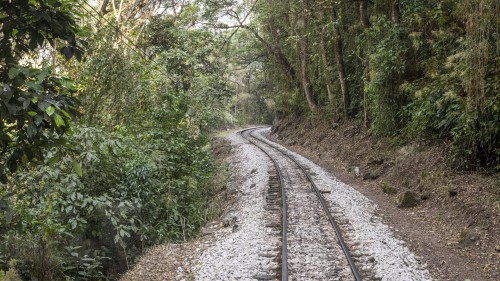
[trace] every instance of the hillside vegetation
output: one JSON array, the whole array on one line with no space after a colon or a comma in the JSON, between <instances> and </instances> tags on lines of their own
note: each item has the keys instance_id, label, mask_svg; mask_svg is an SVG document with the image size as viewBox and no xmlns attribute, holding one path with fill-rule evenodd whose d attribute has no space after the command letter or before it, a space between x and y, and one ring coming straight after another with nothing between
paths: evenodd
<instances>
[{"instance_id":1,"label":"hillside vegetation","mask_svg":"<svg viewBox=\"0 0 500 281\"><path fill-rule=\"evenodd\" d=\"M206 30L190 28L198 8L189 4L182 13L174 13L175 7L165 6L158 1L122 1L119 6L105 0L97 6L91 1L55 0L14 0L1 2L0 11L1 86L0 167L0 276L16 276L24 280L114 280L152 245L168 241L183 241L193 236L204 222L218 211L212 207L212 195L219 186L213 179L218 168L213 158L207 136L208 130L222 122L225 103L231 92L224 78L227 69L220 61L220 39L213 33ZM158 14L160 9L168 9L166 16Z\"/></svg>"},{"instance_id":2,"label":"hillside vegetation","mask_svg":"<svg viewBox=\"0 0 500 281\"><path fill-rule=\"evenodd\" d=\"M500 3L492 0L432 1L379 0L373 1L256 1L248 10L256 15L249 24L237 17L237 27L244 29L251 41L247 45L246 60L254 59L260 70L259 75L254 75L254 84L267 93L266 97L274 101L279 116L313 114L338 124L351 119L361 120L373 135L393 137L395 141L403 142L417 138L446 140L449 145L448 158L453 166L459 169L499 171L500 158L500 68L499 21Z\"/></svg>"}]
</instances>

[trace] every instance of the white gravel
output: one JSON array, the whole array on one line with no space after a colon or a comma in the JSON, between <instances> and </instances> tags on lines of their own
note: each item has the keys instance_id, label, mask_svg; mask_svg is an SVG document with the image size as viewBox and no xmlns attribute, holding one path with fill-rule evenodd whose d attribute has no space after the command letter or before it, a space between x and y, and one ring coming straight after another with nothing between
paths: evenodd
<instances>
[{"instance_id":1,"label":"white gravel","mask_svg":"<svg viewBox=\"0 0 500 281\"><path fill-rule=\"evenodd\" d=\"M271 164L266 155L253 146L248 144L241 136L233 133L229 138L236 152L232 160L233 169L237 173L235 177L241 180L234 186L228 186L229 192L237 192L238 198L233 210L228 213L225 219L234 222L233 226L220 229L215 234L216 240L208 245L201 256L198 264L194 266L193 270L196 280L255 280L254 276L271 274L279 265L264 255L277 254L277 249L280 245L280 239L271 229L266 227L268 213L265 209L266 203L265 197L268 181L268 168Z\"/></svg>"},{"instance_id":2,"label":"white gravel","mask_svg":"<svg viewBox=\"0 0 500 281\"><path fill-rule=\"evenodd\" d=\"M237 134L232 134L229 139L234 147L235 152L231 160L236 171L237 184L228 187L229 191L238 193L237 203L224 219L234 222L234 226L218 229L214 234L214 238L206 244L198 262L191 269L196 280L255 280L256 275L269 274L279 266L263 253L275 254L280 245L280 237L265 227L269 213L265 209L266 203L265 196L268 180L268 170L272 165L264 154ZM396 239L388 226L382 223L380 218L376 215L377 207L374 203L353 188L343 183L309 160L297 154L292 153L299 162L310 168L310 172L320 190L328 190L332 192L323 195L330 204L336 218L346 233L346 240L362 269L374 273L374 279L391 281L395 280L402 281L433 280L424 265L420 264L401 240ZM258 131L264 135L269 134L269 128Z\"/></svg>"},{"instance_id":3,"label":"white gravel","mask_svg":"<svg viewBox=\"0 0 500 281\"><path fill-rule=\"evenodd\" d=\"M388 226L382 223L380 217L376 215L377 205L350 186L342 182L311 161L277 144L273 143L294 156L301 164L309 168L315 182L320 190L328 190L332 192L324 195L326 200L331 203L332 209L337 220L348 223L346 235L350 244L356 244L356 249L352 250L353 254L359 256L365 269L374 272L379 279L390 281L394 280L403 281L432 280L431 276L425 266L417 261L413 253L405 246L403 241L396 239ZM265 136L269 134L270 128L258 131Z\"/></svg>"}]
</instances>

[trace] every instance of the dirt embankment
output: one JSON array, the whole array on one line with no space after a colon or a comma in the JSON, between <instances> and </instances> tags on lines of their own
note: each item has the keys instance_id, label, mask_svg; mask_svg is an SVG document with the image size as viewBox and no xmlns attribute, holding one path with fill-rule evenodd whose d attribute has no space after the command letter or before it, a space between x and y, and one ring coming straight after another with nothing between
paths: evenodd
<instances>
[{"instance_id":1,"label":"dirt embankment","mask_svg":"<svg viewBox=\"0 0 500 281\"><path fill-rule=\"evenodd\" d=\"M454 171L447 164L446 157L447 145L443 142L415 141L404 144L397 144L389 139L373 137L359 124L352 123L339 125L324 120L302 117L282 119L274 124L271 137L275 140L308 157L330 171L339 178L352 185L379 205L381 213L396 232L429 266L435 274L444 280L500 280L500 174L490 175Z\"/></svg>"}]
</instances>

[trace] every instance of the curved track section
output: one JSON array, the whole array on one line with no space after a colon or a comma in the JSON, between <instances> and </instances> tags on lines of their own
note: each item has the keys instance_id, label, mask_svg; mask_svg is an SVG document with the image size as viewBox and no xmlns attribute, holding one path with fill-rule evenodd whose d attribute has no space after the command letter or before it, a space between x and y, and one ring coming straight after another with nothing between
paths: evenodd
<instances>
[{"instance_id":1,"label":"curved track section","mask_svg":"<svg viewBox=\"0 0 500 281\"><path fill-rule=\"evenodd\" d=\"M276 172L280 189L281 201L281 210L282 214L281 219L281 240L282 244L280 265L281 263L281 274L280 276L282 281L288 280L288 261L287 238L287 228L288 230L287 221L287 212L286 195L284 187L283 178L280 167L275 159L265 150L248 137L245 137L245 132L246 132L258 129L259 128L251 128L240 131L241 136L254 145L270 158L272 162Z\"/></svg>"},{"instance_id":2,"label":"curved track section","mask_svg":"<svg viewBox=\"0 0 500 281\"><path fill-rule=\"evenodd\" d=\"M295 158L266 140L254 136L252 132L261 128L249 128L239 132L243 137L262 151L271 159L278 175L281 188L282 229L281 272L281 280L288 280L289 276L294 280L322 280L326 278L330 280L346 280L346 270L339 259L339 250L335 250L339 245L349 267L351 275L356 281L360 281L361 277L343 237L340 229L332 214L324 197L305 168ZM308 264L316 264L316 267L306 268ZM333 227L328 230L325 224L329 224ZM338 246L334 244L335 236ZM285 183L285 175L289 184ZM324 212L318 212L319 207ZM291 259L288 258L290 250ZM334 233L328 233L333 229Z\"/></svg>"}]
</instances>

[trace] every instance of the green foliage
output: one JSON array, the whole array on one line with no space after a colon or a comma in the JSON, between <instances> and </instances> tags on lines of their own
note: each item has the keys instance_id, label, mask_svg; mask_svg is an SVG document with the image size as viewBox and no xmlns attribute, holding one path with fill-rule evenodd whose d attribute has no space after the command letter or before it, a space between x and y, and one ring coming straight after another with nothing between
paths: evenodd
<instances>
[{"instance_id":1,"label":"green foliage","mask_svg":"<svg viewBox=\"0 0 500 281\"><path fill-rule=\"evenodd\" d=\"M370 110L371 130L380 135L395 135L403 125L401 107L405 104L406 96L399 90L399 86L402 81L406 68L406 64L408 49L408 40L406 36L405 30L398 26L394 26L391 22L383 18L379 18L373 25L368 34L369 40L374 43L373 48L370 53L369 62L370 67L369 78L366 77L365 90L368 96Z\"/></svg>"},{"instance_id":2,"label":"green foliage","mask_svg":"<svg viewBox=\"0 0 500 281\"><path fill-rule=\"evenodd\" d=\"M471 170L489 169L495 171L500 171L500 111L500 99L496 97L487 100L485 105L480 110L468 112L460 115L456 125L451 131L452 138L451 147L451 160L454 166L463 169Z\"/></svg>"},{"instance_id":3,"label":"green foliage","mask_svg":"<svg viewBox=\"0 0 500 281\"><path fill-rule=\"evenodd\" d=\"M323 112L312 106L306 107L304 95L311 95L319 107L325 107L337 120L339 104L354 114L343 115L346 119L356 116L363 119L365 126L379 136L390 136L402 141L413 139L440 139L450 144L449 159L456 168L477 170L486 169L498 171L498 145L500 141L498 134L498 102L500 82L498 15L500 2L491 0L389 1L356 1L350 5L329 1L320 3L290 0L285 3L266 2L255 7L256 13L251 24L244 26L244 34L254 35L253 43L247 47L240 43L235 45L257 57L256 61L262 62L260 71L271 80L274 87L270 87L278 112L286 114L299 114L316 111ZM258 57L266 52L265 60ZM361 12L363 7L367 7L366 14ZM241 65L248 67L247 61L243 61ZM235 7L233 14L239 13Z\"/></svg>"},{"instance_id":4,"label":"green foliage","mask_svg":"<svg viewBox=\"0 0 500 281\"><path fill-rule=\"evenodd\" d=\"M411 83L406 83L401 85L400 89L412 98L409 104L405 109L407 117L409 121L406 126L405 133L410 137L443 138L450 138L452 129L458 125L461 117L465 111L466 103L465 95L460 78L460 74L464 67L463 60L460 55L451 55L450 57L434 56L423 62L429 66L427 69L428 73L426 77L417 80ZM443 63L447 66L440 68L440 74L436 75L433 65L442 65Z\"/></svg>"},{"instance_id":5,"label":"green foliage","mask_svg":"<svg viewBox=\"0 0 500 281\"><path fill-rule=\"evenodd\" d=\"M433 30L429 36L418 32L411 35L415 52L421 59L420 67L423 71L421 78L402 85L400 89L412 97L406 111L409 120L404 132L411 137L440 138L449 140L451 144L450 159L454 166L461 169L489 169L498 170L498 145L500 137L497 129L500 125L498 118L498 89L500 85L498 75L498 49L494 43L494 36L485 36L492 40L485 43L483 36L488 33L484 21L492 13L486 13L474 27L478 29L485 29L480 37L475 31L464 30L453 19L453 15L448 12L455 5L445 1L426 15L432 17L438 24L442 26L440 30ZM467 10L463 16L477 21L475 11ZM481 45L474 47L470 44L476 44ZM464 7L471 8L467 3ZM488 50L484 50L485 45ZM445 6L449 7L442 10Z\"/></svg>"},{"instance_id":6,"label":"green foliage","mask_svg":"<svg viewBox=\"0 0 500 281\"><path fill-rule=\"evenodd\" d=\"M64 154L62 150L54 149L46 152L46 163L26 172L18 172L10 185L16 187L15 193L7 199L11 219L1 221L3 238L0 249L6 256L2 258L4 268L9 260L19 260L17 268L21 275L29 277L51 276L55 279L79 276L79 280L95 280L104 278L103 271L123 269L149 246L160 242L184 240L194 235L206 218L204 211L208 203L206 186L214 170L212 158L202 139L195 139L183 128L166 130L158 129L130 136L132 132L126 130L112 134L92 128L80 127L75 132L73 141L80 144L76 149L82 153L76 161L81 164L84 173L80 177L71 164L76 160ZM2 187L0 194L9 194L10 188ZM44 254L35 256L29 255L33 249ZM59 161L52 161L55 156Z\"/></svg>"},{"instance_id":7,"label":"green foliage","mask_svg":"<svg viewBox=\"0 0 500 281\"><path fill-rule=\"evenodd\" d=\"M71 95L74 89L71 80L52 73L50 68L29 67L25 61L35 56L37 51L50 45L54 48L56 43L61 43L60 52L68 59L74 56L80 59L83 53L80 42L76 39L77 28L74 1L37 1L16 0L12 1L2 1L0 8L0 31L3 35L0 39L0 50L2 54L0 61L0 118L0 148L2 152L0 158L0 181L6 182L6 166L10 172L16 171L18 167L40 157L40 146L57 143L64 144L64 137L70 126L72 120L77 114L75 110L77 102Z\"/></svg>"},{"instance_id":8,"label":"green foliage","mask_svg":"<svg viewBox=\"0 0 500 281\"><path fill-rule=\"evenodd\" d=\"M148 107L151 97L147 92L147 82L141 84L141 80L150 78L144 66L144 62L140 57L136 57L129 53L126 49L115 46L114 40L114 36L109 36L105 29L95 35L101 38L91 43L92 52L88 54L89 58L85 62L82 72L80 74L81 92L80 97L84 112L82 121L89 125L96 125L110 127L137 122L143 116Z\"/></svg>"},{"instance_id":9,"label":"green foliage","mask_svg":"<svg viewBox=\"0 0 500 281\"><path fill-rule=\"evenodd\" d=\"M168 81L164 84L170 89L169 95L175 95L175 99L180 103L177 109L184 109L184 113L190 123L203 131L210 128L210 124L220 123L225 109L225 104L232 92L229 88L225 77L226 73L226 68L217 57L222 55L220 47L223 42L208 31L198 30L187 30L183 27L174 24L172 18L155 17L151 22L141 44L157 61L169 66L165 69L160 69L160 73L167 76Z\"/></svg>"},{"instance_id":10,"label":"green foliage","mask_svg":"<svg viewBox=\"0 0 500 281\"><path fill-rule=\"evenodd\" d=\"M12 80L19 80L18 89L28 102L20 102L26 120L19 127L2 112L2 121L10 122L4 131L17 142L22 141L22 128L30 136L41 138L50 144L37 146L37 161L28 163L22 153L15 159L26 167L3 179L9 182L0 186L0 269L7 270L11 261L16 261L15 266L9 266L24 280L104 280L115 279L125 270L150 246L167 241L184 241L194 235L211 214L211 198L216 192L210 181L217 169L204 133L216 122L223 119L224 101L231 94L225 80L225 67L218 59L220 41L214 34L200 30L191 30L179 24L189 22L184 18L178 21L158 17L145 27L140 44L147 56L125 44L114 26L100 26L94 34L89 34L89 49L80 65L60 65L62 72L69 73L78 83L76 87L69 79L50 74L50 69L36 69L14 66L5 74ZM29 1L29 5L52 12L59 8L69 13L68 1L57 7L44 5L45 1ZM68 22L61 32L73 32L73 22ZM78 113L81 117L76 125L69 126ZM72 95L79 96L82 104L77 104ZM17 118L21 115L10 113Z\"/></svg>"},{"instance_id":11,"label":"green foliage","mask_svg":"<svg viewBox=\"0 0 500 281\"><path fill-rule=\"evenodd\" d=\"M0 279L3 281L22 281L15 268L15 264L16 264L15 260L13 261L11 261L9 265L9 269L5 272L4 271L0 271Z\"/></svg>"},{"instance_id":12,"label":"green foliage","mask_svg":"<svg viewBox=\"0 0 500 281\"><path fill-rule=\"evenodd\" d=\"M273 104L257 94L252 95L248 93L240 93L234 96L230 105L231 109L234 113L233 115L238 119L238 123L243 126L247 124L271 124L273 120L273 116L272 111Z\"/></svg>"}]
</instances>

